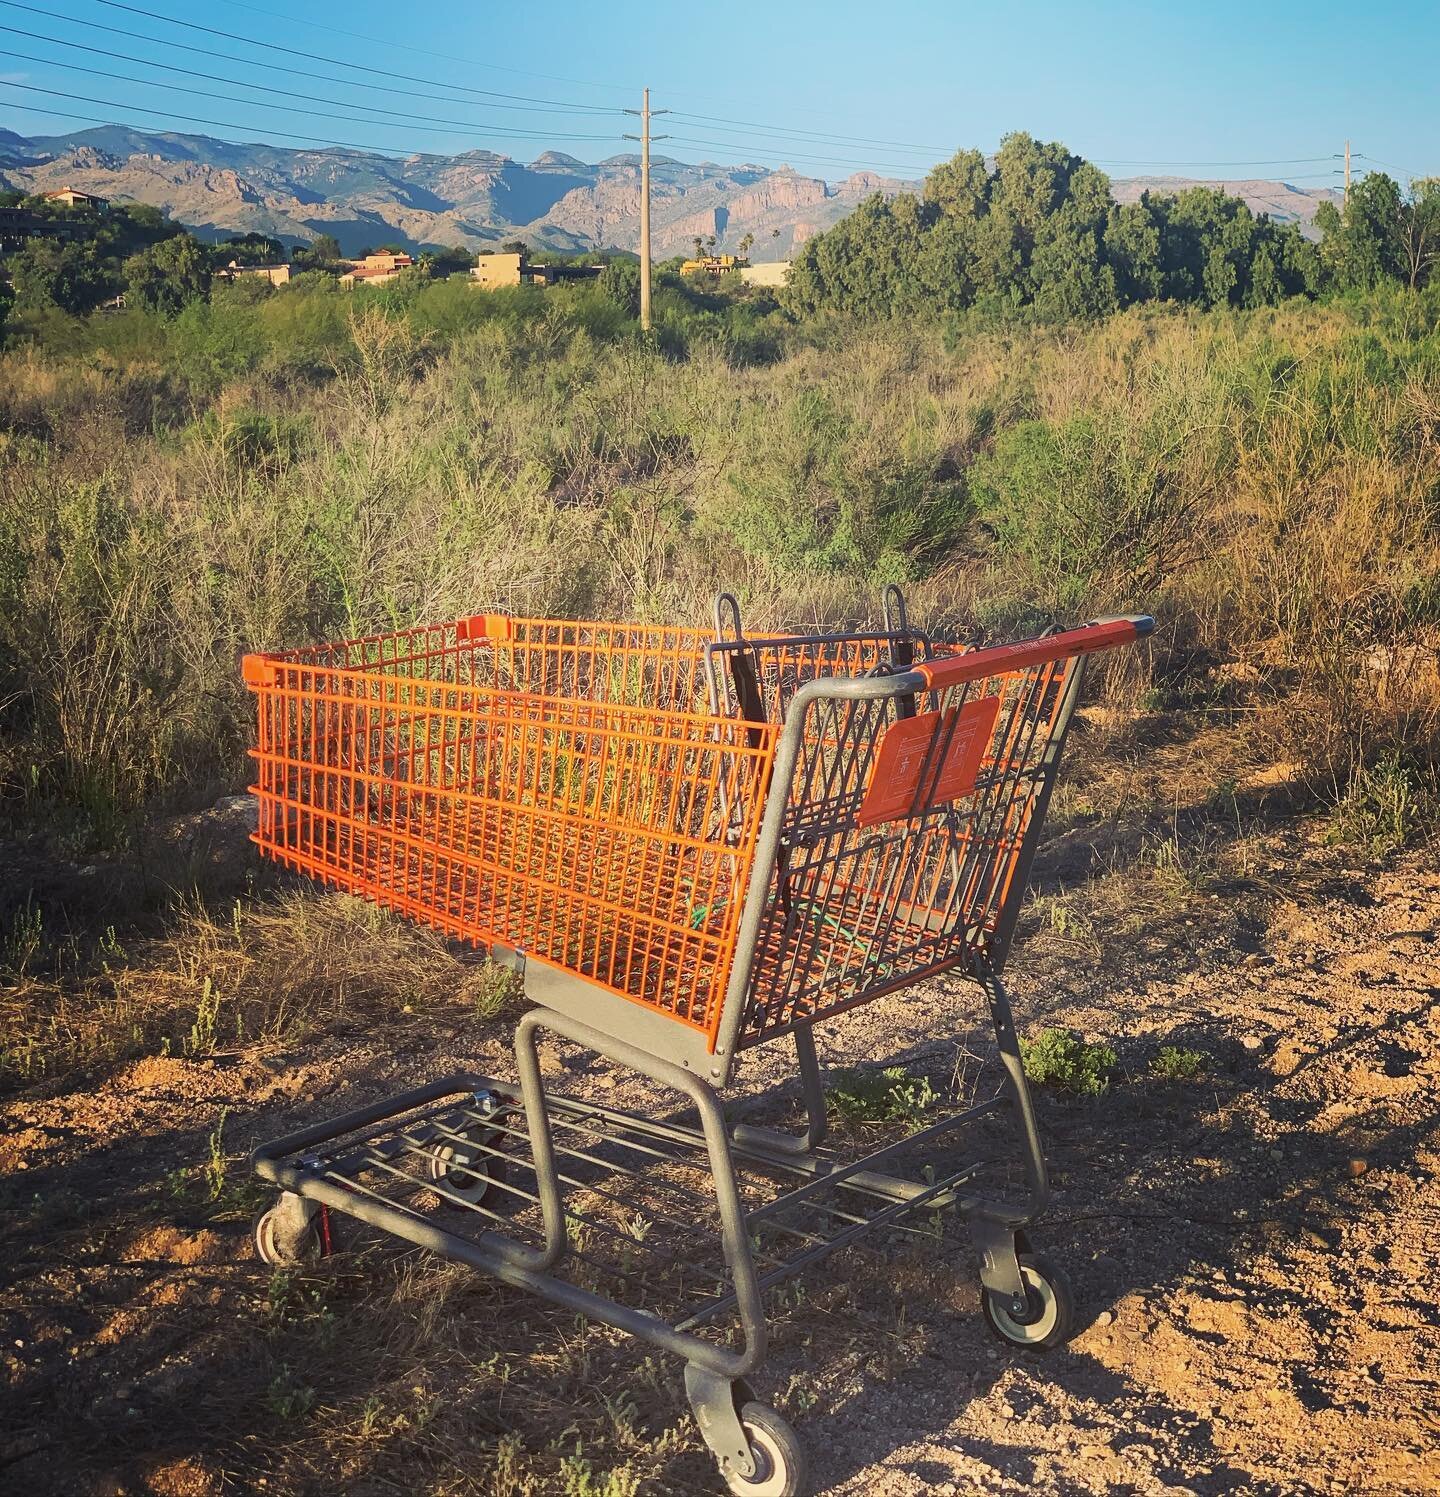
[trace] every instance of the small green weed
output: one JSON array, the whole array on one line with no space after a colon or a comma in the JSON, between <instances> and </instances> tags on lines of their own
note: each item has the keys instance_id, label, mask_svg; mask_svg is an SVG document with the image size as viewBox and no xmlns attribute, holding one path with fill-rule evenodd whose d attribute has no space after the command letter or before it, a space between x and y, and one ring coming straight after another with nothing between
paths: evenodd
<instances>
[{"instance_id":1,"label":"small green weed","mask_svg":"<svg viewBox=\"0 0 1440 1497\"><path fill-rule=\"evenodd\" d=\"M466 984L467 993L473 1004L475 1017L480 1020L488 1020L498 1017L514 1001L522 996L523 984L518 972L497 964L486 962Z\"/></svg>"},{"instance_id":2,"label":"small green weed","mask_svg":"<svg viewBox=\"0 0 1440 1497\"><path fill-rule=\"evenodd\" d=\"M1421 777L1397 752L1360 771L1334 813L1328 840L1332 843L1364 846L1377 856L1392 851L1409 842L1432 813L1433 790L1428 793Z\"/></svg>"},{"instance_id":3,"label":"small green weed","mask_svg":"<svg viewBox=\"0 0 1440 1497\"><path fill-rule=\"evenodd\" d=\"M18 979L25 975L32 962L43 946L45 938L43 915L40 907L27 900L25 905L14 912L0 947L0 966L6 969Z\"/></svg>"},{"instance_id":4,"label":"small green weed","mask_svg":"<svg viewBox=\"0 0 1440 1497\"><path fill-rule=\"evenodd\" d=\"M1205 1052L1171 1045L1167 1045L1160 1049L1150 1063L1150 1072L1163 1080L1192 1080L1203 1074L1208 1067L1210 1058Z\"/></svg>"},{"instance_id":5,"label":"small green weed","mask_svg":"<svg viewBox=\"0 0 1440 1497\"><path fill-rule=\"evenodd\" d=\"M1046 1029L1033 1039L1021 1039L1021 1054L1026 1076L1036 1084L1078 1096L1095 1098L1104 1095L1117 1060L1116 1050L1106 1044L1088 1042L1072 1032L1060 1029Z\"/></svg>"},{"instance_id":6,"label":"small green weed","mask_svg":"<svg viewBox=\"0 0 1440 1497\"><path fill-rule=\"evenodd\" d=\"M288 1367L283 1367L268 1387L265 1398L266 1409L275 1417L286 1420L300 1419L312 1409L316 1399L316 1390L311 1386L300 1383L293 1378Z\"/></svg>"},{"instance_id":7,"label":"small green weed","mask_svg":"<svg viewBox=\"0 0 1440 1497\"><path fill-rule=\"evenodd\" d=\"M207 1157L202 1169L208 1201L213 1203L219 1200L225 1189L227 1172L227 1165L223 1145L223 1131L229 1108L222 1106L215 1126L208 1138Z\"/></svg>"},{"instance_id":8,"label":"small green weed","mask_svg":"<svg viewBox=\"0 0 1440 1497\"><path fill-rule=\"evenodd\" d=\"M207 975L204 979L196 1010L196 1015L185 1044L186 1055L195 1056L210 1054L215 1048L221 1001L221 996L211 977Z\"/></svg>"},{"instance_id":9,"label":"small green weed","mask_svg":"<svg viewBox=\"0 0 1440 1497\"><path fill-rule=\"evenodd\" d=\"M561 1460L560 1472L564 1497L635 1497L639 1489L639 1477L621 1467L601 1474L595 1473L592 1463L577 1453Z\"/></svg>"},{"instance_id":10,"label":"small green weed","mask_svg":"<svg viewBox=\"0 0 1440 1497\"><path fill-rule=\"evenodd\" d=\"M927 1077L911 1077L903 1067L894 1066L879 1071L857 1068L839 1071L827 1091L827 1104L842 1118L854 1123L878 1123L899 1121L914 1125L919 1123L939 1096Z\"/></svg>"}]
</instances>

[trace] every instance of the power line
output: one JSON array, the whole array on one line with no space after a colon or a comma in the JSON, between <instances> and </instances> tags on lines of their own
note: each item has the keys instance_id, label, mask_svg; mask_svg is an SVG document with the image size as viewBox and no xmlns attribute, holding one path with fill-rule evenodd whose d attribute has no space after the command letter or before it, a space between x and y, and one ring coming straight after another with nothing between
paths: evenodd
<instances>
[{"instance_id":1,"label":"power line","mask_svg":"<svg viewBox=\"0 0 1440 1497\"><path fill-rule=\"evenodd\" d=\"M1355 152L1354 154L1364 160L1370 162L1389 171L1396 172L1412 181L1426 179L1427 173L1415 173L1403 168L1386 163L1363 152Z\"/></svg>"},{"instance_id":2,"label":"power line","mask_svg":"<svg viewBox=\"0 0 1440 1497\"><path fill-rule=\"evenodd\" d=\"M816 156L803 153L782 152L772 147L758 147L771 155L785 155L787 160L804 161L814 164L848 167L856 170L877 169L913 172L926 170L922 165L910 162L905 163L864 161L855 157L836 158ZM726 142L678 136L668 137L678 144L713 147L720 149L739 151L747 149L745 142Z\"/></svg>"},{"instance_id":3,"label":"power line","mask_svg":"<svg viewBox=\"0 0 1440 1497\"><path fill-rule=\"evenodd\" d=\"M73 63L62 63L9 50L7 56L75 72L227 102L237 102L253 107L259 101L163 81L145 79ZM614 141L617 136L594 134L566 134L508 126L497 122L484 134L475 133L479 139L500 138L577 141ZM313 102L337 104L342 108L362 108L375 113L395 115L415 128L432 133L454 133L435 128L455 126L472 132L475 123L387 111L367 104L348 104L344 101L320 98ZM348 114L337 114L284 104L268 104L273 109L354 123L388 125L393 121L358 118ZM308 97L298 93L176 68L171 70L242 87L259 89L293 98ZM143 59L126 59L163 68L166 64L149 64ZM428 124L413 124L418 120L432 122ZM0 26L0 32L14 29Z\"/></svg>"},{"instance_id":4,"label":"power line","mask_svg":"<svg viewBox=\"0 0 1440 1497\"><path fill-rule=\"evenodd\" d=\"M507 107L515 112L572 114L598 116L613 116L622 112L618 109L584 105L539 108L517 104L506 106L478 103L441 94L427 93L288 67L283 64L240 57L178 41L162 40L146 34L97 22L77 19L72 23L106 33L241 65L349 87L451 104L491 108ZM0 0L1 6L70 23L71 17L14 0ZM456 88L460 85L439 84L440 87ZM82 46L76 42L61 45Z\"/></svg>"},{"instance_id":5,"label":"power line","mask_svg":"<svg viewBox=\"0 0 1440 1497\"><path fill-rule=\"evenodd\" d=\"M0 80L0 87L25 90L50 96L94 104L111 109L142 112L168 119L261 135L269 135L285 140L300 140L378 154L389 152L404 156L416 154L411 146L386 146L305 135L298 132L278 131L233 122L221 121L136 105L117 105L112 101L45 88L34 85ZM112 117L97 122L104 124L122 124L128 128L154 129L150 126L140 127ZM60 115L63 111L36 111ZM619 136L598 138L619 140ZM444 153L421 153L438 155Z\"/></svg>"},{"instance_id":6,"label":"power line","mask_svg":"<svg viewBox=\"0 0 1440 1497\"><path fill-rule=\"evenodd\" d=\"M1278 166L1301 164L1315 164L1333 159L1333 155L1313 158L1287 158L1264 160L1236 161L1203 160L1193 161L1165 161L1113 158L1084 157L1094 165L1126 166L1179 167L1184 168Z\"/></svg>"},{"instance_id":7,"label":"power line","mask_svg":"<svg viewBox=\"0 0 1440 1497\"><path fill-rule=\"evenodd\" d=\"M920 153L943 152L951 149L946 147L834 134L740 120L692 114L681 111L673 111L676 121L697 123L707 126L742 126L751 134L779 134L788 139L805 137L823 144L856 144L898 149ZM720 133L735 133L723 129Z\"/></svg>"},{"instance_id":8,"label":"power line","mask_svg":"<svg viewBox=\"0 0 1440 1497\"><path fill-rule=\"evenodd\" d=\"M626 86L610 83L602 83L534 72L447 54L401 42L371 37L337 27L323 24L293 13L280 13L237 0L228 0L233 7L259 14L292 25L298 22L310 28L388 48L393 48L454 63L575 86L631 92Z\"/></svg>"},{"instance_id":9,"label":"power line","mask_svg":"<svg viewBox=\"0 0 1440 1497\"><path fill-rule=\"evenodd\" d=\"M97 4L190 30L251 46L308 60L347 68L375 76L435 85L437 80L372 67L260 40L126 4L119 0L93 0ZM475 89L465 85L441 83L446 87L462 92L532 104L560 105L573 108L570 102Z\"/></svg>"},{"instance_id":10,"label":"power line","mask_svg":"<svg viewBox=\"0 0 1440 1497\"><path fill-rule=\"evenodd\" d=\"M251 38L127 4L122 0L94 0L97 4L243 44L382 77L398 78L408 82L435 83L433 79L416 78L410 75L375 68ZM519 100L529 103L572 106L568 102L493 93L495 91L463 89L493 97ZM784 138L802 144L801 138L816 140L823 144L832 144L821 133L798 130ZM880 143L853 137L844 138L836 137L837 142L871 144ZM716 144L728 149L728 143L696 141L697 144ZM446 83L441 86L462 90L463 86ZM925 151L934 148L914 146L908 148Z\"/></svg>"}]
</instances>

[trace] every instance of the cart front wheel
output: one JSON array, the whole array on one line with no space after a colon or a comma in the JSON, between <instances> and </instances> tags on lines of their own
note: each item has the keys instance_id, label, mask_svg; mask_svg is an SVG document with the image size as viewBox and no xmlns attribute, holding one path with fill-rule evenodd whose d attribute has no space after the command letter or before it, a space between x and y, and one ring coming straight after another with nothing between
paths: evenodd
<instances>
[{"instance_id":1,"label":"cart front wheel","mask_svg":"<svg viewBox=\"0 0 1440 1497\"><path fill-rule=\"evenodd\" d=\"M429 1179L443 1189L453 1204L455 1200L477 1207L485 1199L495 1181L503 1179L504 1162L484 1147L456 1138L433 1148L428 1165Z\"/></svg>"},{"instance_id":2,"label":"cart front wheel","mask_svg":"<svg viewBox=\"0 0 1440 1497\"><path fill-rule=\"evenodd\" d=\"M805 1490L806 1464L803 1446L792 1427L769 1406L756 1402L748 1402L738 1411L742 1427L748 1440L755 1469L752 1476L741 1476L728 1467L722 1469L729 1492L747 1497L800 1497Z\"/></svg>"},{"instance_id":3,"label":"cart front wheel","mask_svg":"<svg viewBox=\"0 0 1440 1497\"><path fill-rule=\"evenodd\" d=\"M283 1216L277 1207L272 1206L261 1211L253 1222L252 1239L256 1255L263 1264L275 1267L291 1267L317 1261L321 1256L321 1242L313 1222L308 1222L303 1232L297 1237L287 1229Z\"/></svg>"},{"instance_id":4,"label":"cart front wheel","mask_svg":"<svg viewBox=\"0 0 1440 1497\"><path fill-rule=\"evenodd\" d=\"M1062 1344L1072 1335L1074 1318L1073 1294L1065 1274L1047 1259L1038 1255L1020 1254L1019 1263L1025 1290L1025 1303L1022 1309L1010 1296L982 1290L982 1308L988 1326L998 1338L1010 1345L1028 1350L1046 1350Z\"/></svg>"}]
</instances>

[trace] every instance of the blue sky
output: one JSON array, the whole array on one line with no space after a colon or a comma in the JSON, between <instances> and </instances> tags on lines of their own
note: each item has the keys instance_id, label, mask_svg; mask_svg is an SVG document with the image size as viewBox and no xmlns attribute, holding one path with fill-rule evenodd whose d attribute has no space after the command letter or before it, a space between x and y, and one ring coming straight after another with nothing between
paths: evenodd
<instances>
[{"instance_id":1,"label":"blue sky","mask_svg":"<svg viewBox=\"0 0 1440 1497\"><path fill-rule=\"evenodd\" d=\"M673 137L656 149L684 160L784 162L833 180L857 168L915 177L961 145L990 149L1012 128L1061 141L1118 175L1274 176L1312 187L1336 181L1333 156L1350 136L1357 170L1384 164L1402 177L1440 172L1440 2L1355 6L1214 0L1205 5L1113 3L862 3L738 5L729 16L713 5L478 2L446 9L357 0L343 7L228 0L29 0L1 5L0 84L0 105L0 125L27 135L62 133L101 119L139 126L303 146L324 139L397 152L492 148L526 161L548 146L594 161L628 148L620 136L635 125L619 113L649 83L654 107L678 111L655 124ZM304 57L249 44L246 37L293 49ZM172 24L168 17L233 35L223 36Z\"/></svg>"}]
</instances>

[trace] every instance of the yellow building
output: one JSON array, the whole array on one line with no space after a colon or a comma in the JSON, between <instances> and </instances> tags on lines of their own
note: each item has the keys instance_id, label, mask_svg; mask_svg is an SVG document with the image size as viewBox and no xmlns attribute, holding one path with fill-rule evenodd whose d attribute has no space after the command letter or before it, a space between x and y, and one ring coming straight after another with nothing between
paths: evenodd
<instances>
[{"instance_id":1,"label":"yellow building","mask_svg":"<svg viewBox=\"0 0 1440 1497\"><path fill-rule=\"evenodd\" d=\"M45 191L42 195L46 201L58 203L68 207L84 207L102 211L108 206L108 199L83 192L72 188L66 187L58 190Z\"/></svg>"},{"instance_id":2,"label":"yellow building","mask_svg":"<svg viewBox=\"0 0 1440 1497\"><path fill-rule=\"evenodd\" d=\"M215 272L215 278L233 281L242 277L264 278L273 286L280 286L288 283L293 269L289 264L282 264L258 266L243 266L232 260L228 265Z\"/></svg>"},{"instance_id":3,"label":"yellow building","mask_svg":"<svg viewBox=\"0 0 1440 1497\"><path fill-rule=\"evenodd\" d=\"M596 265L548 264L531 264L524 253L481 253L470 273L472 283L482 289L490 290L527 284L546 287L562 282L593 279L600 275L603 267Z\"/></svg>"},{"instance_id":4,"label":"yellow building","mask_svg":"<svg viewBox=\"0 0 1440 1497\"><path fill-rule=\"evenodd\" d=\"M351 269L339 277L339 285L349 288L359 285L374 285L383 284L396 278L415 264L410 254L401 252L366 255L363 259L350 262Z\"/></svg>"},{"instance_id":5,"label":"yellow building","mask_svg":"<svg viewBox=\"0 0 1440 1497\"><path fill-rule=\"evenodd\" d=\"M686 259L681 266L681 275L704 273L717 276L743 268L748 262L741 257L723 254L695 259Z\"/></svg>"},{"instance_id":6,"label":"yellow building","mask_svg":"<svg viewBox=\"0 0 1440 1497\"><path fill-rule=\"evenodd\" d=\"M480 289L492 290L502 287L521 285L527 269L524 255L520 253L486 253L478 256L476 264L469 273Z\"/></svg>"}]
</instances>

